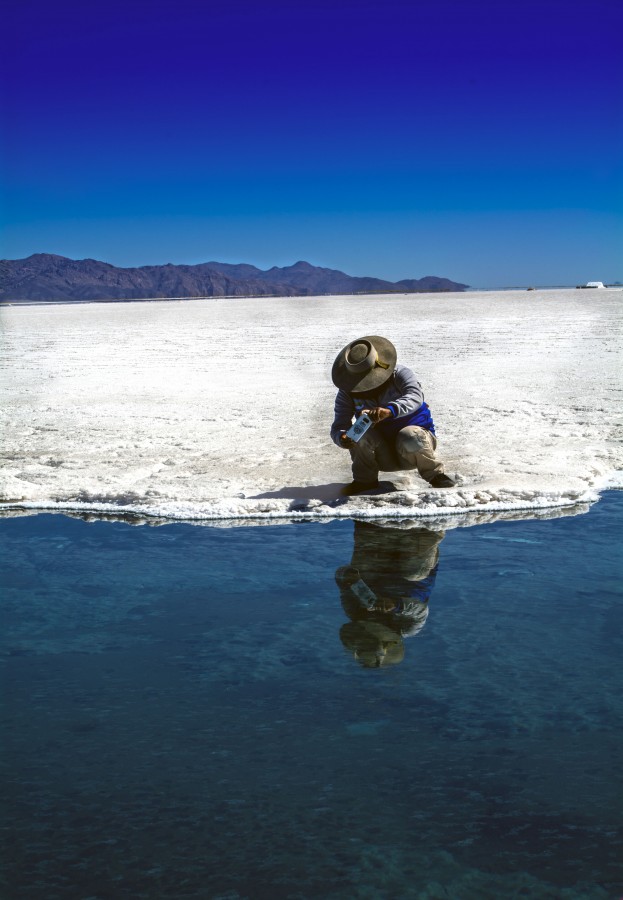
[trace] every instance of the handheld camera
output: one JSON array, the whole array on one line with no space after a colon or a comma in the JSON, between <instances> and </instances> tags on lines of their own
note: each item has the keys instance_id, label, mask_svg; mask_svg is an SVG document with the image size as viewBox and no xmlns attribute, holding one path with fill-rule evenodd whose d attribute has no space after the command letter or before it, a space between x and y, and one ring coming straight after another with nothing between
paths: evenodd
<instances>
[{"instance_id":1,"label":"handheld camera","mask_svg":"<svg viewBox=\"0 0 623 900\"><path fill-rule=\"evenodd\" d=\"M355 442L358 442L373 424L371 418L366 414L362 414L346 433L346 436Z\"/></svg>"}]
</instances>

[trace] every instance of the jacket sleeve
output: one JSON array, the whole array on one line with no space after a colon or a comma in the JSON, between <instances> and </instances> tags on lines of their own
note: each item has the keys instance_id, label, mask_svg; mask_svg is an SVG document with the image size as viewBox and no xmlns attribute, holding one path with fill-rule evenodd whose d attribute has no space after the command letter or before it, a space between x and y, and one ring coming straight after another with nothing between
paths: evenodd
<instances>
[{"instance_id":1,"label":"jacket sleeve","mask_svg":"<svg viewBox=\"0 0 623 900\"><path fill-rule=\"evenodd\" d=\"M424 397L421 385L416 376L408 367L400 365L396 367L394 374L394 382L396 389L400 392L398 397L390 401L387 406L396 418L415 413L420 407L424 401Z\"/></svg>"},{"instance_id":2,"label":"jacket sleeve","mask_svg":"<svg viewBox=\"0 0 623 900\"><path fill-rule=\"evenodd\" d=\"M337 394L335 402L334 419L331 429L331 438L336 445L340 446L340 438L341 434L350 428L355 412L354 404L351 396L345 391L339 390Z\"/></svg>"}]
</instances>

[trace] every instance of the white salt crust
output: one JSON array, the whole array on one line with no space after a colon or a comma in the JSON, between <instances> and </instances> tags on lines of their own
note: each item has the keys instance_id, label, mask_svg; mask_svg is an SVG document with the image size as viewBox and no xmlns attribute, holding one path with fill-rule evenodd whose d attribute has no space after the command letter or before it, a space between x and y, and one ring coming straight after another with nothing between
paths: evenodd
<instances>
[{"instance_id":1,"label":"white salt crust","mask_svg":"<svg viewBox=\"0 0 623 900\"><path fill-rule=\"evenodd\" d=\"M517 291L432 295L351 296L9 306L0 309L3 349L0 372L2 422L0 510L63 510L209 522L366 517L377 519L435 519L477 512L479 521L520 509L528 515L590 503L607 487L623 486L620 323L623 291L611 289L596 293L576 290ZM345 343L363 334L383 334L396 344L399 359L418 374L436 423L440 454L457 487L434 491L414 473L387 474L399 490L374 497L341 498L338 487L350 480L350 458L329 440L335 391L329 375L334 357Z\"/></svg>"}]
</instances>

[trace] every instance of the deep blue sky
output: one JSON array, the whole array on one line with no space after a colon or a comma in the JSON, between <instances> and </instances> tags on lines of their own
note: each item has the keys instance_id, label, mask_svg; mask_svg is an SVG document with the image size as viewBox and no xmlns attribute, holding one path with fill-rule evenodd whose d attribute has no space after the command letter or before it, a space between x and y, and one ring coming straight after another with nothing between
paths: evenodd
<instances>
[{"instance_id":1,"label":"deep blue sky","mask_svg":"<svg viewBox=\"0 0 623 900\"><path fill-rule=\"evenodd\" d=\"M13 0L5 16L0 65L4 87L2 113L2 257L15 258L38 252L97 258L119 265L209 261L250 262L265 268L304 260L357 274L399 279L437 273L478 286L568 284L594 279L623 280L623 8L619 0L425 0L316 0L309 2L206 0L100 2L96 0Z\"/></svg>"}]
</instances>

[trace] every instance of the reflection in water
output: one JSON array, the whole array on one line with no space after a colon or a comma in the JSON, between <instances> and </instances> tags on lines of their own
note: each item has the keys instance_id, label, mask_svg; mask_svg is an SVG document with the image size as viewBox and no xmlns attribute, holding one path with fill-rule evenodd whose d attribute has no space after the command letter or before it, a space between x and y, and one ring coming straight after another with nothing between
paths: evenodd
<instances>
[{"instance_id":1,"label":"reflection in water","mask_svg":"<svg viewBox=\"0 0 623 900\"><path fill-rule=\"evenodd\" d=\"M0 767L4 776L0 821L4 842L1 896L11 900L246 898L348 900L443 897L464 900L611 900L622 895L620 822L622 749L618 724L623 717L621 565L615 541L623 526L623 492L610 492L585 516L447 530L430 619L419 636L409 640L402 633L418 627L418 616L399 624L399 601L425 614L441 536L421 531L421 520L358 525L353 555L353 521L228 529L182 525L142 528L49 515L0 518L0 688L3 720ZM407 651L403 662L368 673L337 640L340 627L376 621ZM337 601L334 572L345 564L358 572L341 580L347 615ZM376 601L356 604L351 588L360 580Z\"/></svg>"},{"instance_id":2,"label":"reflection in water","mask_svg":"<svg viewBox=\"0 0 623 900\"><path fill-rule=\"evenodd\" d=\"M428 605L438 569L439 545L445 532L418 528L405 529L382 527L374 524L357 521L354 528L354 549L350 565L337 568L335 576L340 592L342 605L350 621L340 628L340 640L363 667L378 667L400 663L404 657L404 638L414 636L424 627L428 614Z\"/></svg>"}]
</instances>

